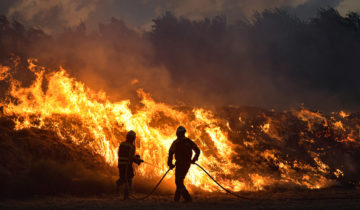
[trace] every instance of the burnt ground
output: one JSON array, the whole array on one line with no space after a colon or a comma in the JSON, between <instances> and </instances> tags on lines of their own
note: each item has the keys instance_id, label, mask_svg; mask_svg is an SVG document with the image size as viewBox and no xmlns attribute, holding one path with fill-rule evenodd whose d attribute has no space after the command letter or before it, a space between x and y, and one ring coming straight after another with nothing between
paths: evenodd
<instances>
[{"instance_id":1,"label":"burnt ground","mask_svg":"<svg viewBox=\"0 0 360 210\"><path fill-rule=\"evenodd\" d=\"M200 194L193 194L194 203L173 203L171 194L155 195L144 201L140 201L132 200L124 201L117 195L104 195L81 197L75 197L67 195L52 197L36 197L19 200L14 199L2 200L0 204L0 209L210 209L301 209L360 209L360 188L349 189L337 188L313 190L290 190L267 192L256 192L242 193L241 195L250 198L250 200L238 199L232 197L226 194L214 193L208 194L204 193ZM141 194L134 194L140 198Z\"/></svg>"}]
</instances>

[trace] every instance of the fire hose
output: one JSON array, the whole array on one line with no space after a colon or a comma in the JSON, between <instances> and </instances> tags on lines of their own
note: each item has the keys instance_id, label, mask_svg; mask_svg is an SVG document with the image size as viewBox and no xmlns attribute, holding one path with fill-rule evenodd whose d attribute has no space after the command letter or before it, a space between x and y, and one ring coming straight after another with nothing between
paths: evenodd
<instances>
[{"instance_id":1,"label":"fire hose","mask_svg":"<svg viewBox=\"0 0 360 210\"><path fill-rule=\"evenodd\" d=\"M247 198L247 197L240 196L229 190L224 187L213 178L203 167L196 163L193 163L197 166L203 171L204 171L206 175L210 177L214 182L215 183L221 188L228 193L238 198L243 199L252 200L251 198ZM148 194L143 197L139 198L132 196L130 197L136 200L144 200L152 195L156 190L163 180L170 170L172 170L173 169L168 169L157 184L156 185L152 191Z\"/></svg>"},{"instance_id":2,"label":"fire hose","mask_svg":"<svg viewBox=\"0 0 360 210\"><path fill-rule=\"evenodd\" d=\"M251 198L247 198L247 197L240 196L229 190L225 188L214 179L203 167L196 163L193 163L205 172L218 186L228 193L238 198L244 199L251 200Z\"/></svg>"},{"instance_id":3,"label":"fire hose","mask_svg":"<svg viewBox=\"0 0 360 210\"><path fill-rule=\"evenodd\" d=\"M143 197L139 198L134 197L136 196L132 196L130 197L136 200L144 200L153 194L156 190L160 184L163 180L170 170L171 170L173 169L168 169L160 180L151 192Z\"/></svg>"}]
</instances>

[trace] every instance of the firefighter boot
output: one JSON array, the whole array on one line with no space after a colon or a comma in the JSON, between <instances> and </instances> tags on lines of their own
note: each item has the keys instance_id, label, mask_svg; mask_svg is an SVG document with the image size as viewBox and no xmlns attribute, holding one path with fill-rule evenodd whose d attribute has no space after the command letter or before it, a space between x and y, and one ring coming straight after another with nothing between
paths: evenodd
<instances>
[{"instance_id":1,"label":"firefighter boot","mask_svg":"<svg viewBox=\"0 0 360 210\"><path fill-rule=\"evenodd\" d=\"M176 189L174 197L174 201L177 202L179 201L181 194L179 190L177 189Z\"/></svg>"},{"instance_id":2,"label":"firefighter boot","mask_svg":"<svg viewBox=\"0 0 360 210\"><path fill-rule=\"evenodd\" d=\"M124 196L123 199L126 200L129 198L129 191L125 190L124 192Z\"/></svg>"},{"instance_id":3,"label":"firefighter boot","mask_svg":"<svg viewBox=\"0 0 360 210\"><path fill-rule=\"evenodd\" d=\"M189 193L185 188L181 193L183 197L185 200L184 202L192 202L192 199Z\"/></svg>"},{"instance_id":4,"label":"firefighter boot","mask_svg":"<svg viewBox=\"0 0 360 210\"><path fill-rule=\"evenodd\" d=\"M121 181L119 178L116 182L116 194L119 194L120 192L120 188L122 184L121 185Z\"/></svg>"},{"instance_id":5,"label":"firefighter boot","mask_svg":"<svg viewBox=\"0 0 360 210\"><path fill-rule=\"evenodd\" d=\"M130 189L130 188L128 184L126 184L124 191L124 200L127 200L129 197L130 191L129 193Z\"/></svg>"}]
</instances>

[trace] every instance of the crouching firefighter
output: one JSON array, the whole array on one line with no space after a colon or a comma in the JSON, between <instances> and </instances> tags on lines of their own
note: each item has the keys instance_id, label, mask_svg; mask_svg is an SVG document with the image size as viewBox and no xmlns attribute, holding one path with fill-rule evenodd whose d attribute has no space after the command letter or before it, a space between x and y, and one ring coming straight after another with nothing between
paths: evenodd
<instances>
[{"instance_id":1,"label":"crouching firefighter","mask_svg":"<svg viewBox=\"0 0 360 210\"><path fill-rule=\"evenodd\" d=\"M132 130L127 133L126 137L126 141L122 142L119 147L118 154L118 160L119 176L120 176L116 183L117 185L116 191L119 192L120 188L123 184L127 184L125 185L124 194L124 200L128 199L130 191L132 180L134 176L134 172L132 164L134 162L139 165L143 162L139 155L135 155L136 150L135 145L134 143L136 138L136 133Z\"/></svg>"},{"instance_id":2,"label":"crouching firefighter","mask_svg":"<svg viewBox=\"0 0 360 210\"><path fill-rule=\"evenodd\" d=\"M169 150L168 162L168 166L172 169L176 166L175 171L175 177L176 191L174 197L174 201L178 202L181 196L185 199L186 202L190 202L192 201L191 197L184 184L184 180L189 169L191 164L196 162L198 160L200 153L198 146L190 139L185 136L186 130L183 126L179 126L176 132L177 138L172 144ZM174 153L176 161L174 166L172 162ZM192 159L192 151L196 152L195 155Z\"/></svg>"}]
</instances>

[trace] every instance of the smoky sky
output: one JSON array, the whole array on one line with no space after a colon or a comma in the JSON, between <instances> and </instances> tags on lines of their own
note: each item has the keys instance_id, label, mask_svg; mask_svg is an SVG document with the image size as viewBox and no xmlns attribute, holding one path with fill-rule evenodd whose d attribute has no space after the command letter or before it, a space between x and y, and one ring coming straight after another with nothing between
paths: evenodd
<instances>
[{"instance_id":1,"label":"smoky sky","mask_svg":"<svg viewBox=\"0 0 360 210\"><path fill-rule=\"evenodd\" d=\"M1 6L0 13L7 15L9 19L21 21L22 23L39 27L47 32L52 33L57 32L65 27L73 27L84 21L88 30L96 30L98 23L108 22L111 17L123 20L131 27L146 30L151 28L152 20L167 11L171 11L174 15L188 18L194 20L198 20L207 17L212 17L218 15L226 15L229 22L241 19L251 18L256 11L261 12L267 9L282 8L287 10L301 18L315 17L318 8L332 7L338 9L343 15L350 11L354 11L360 7L360 3L356 0L199 0L195 1L191 0L185 0L181 1L175 0L82 0L75 1L67 0L0 0Z\"/></svg>"},{"instance_id":2,"label":"smoky sky","mask_svg":"<svg viewBox=\"0 0 360 210\"><path fill-rule=\"evenodd\" d=\"M340 13L336 8L346 11L346 5L354 5L353 1L324 0L274 1L219 1L203 0L201 10L196 11L200 6L192 1L115 1L71 1L3 1L4 16L0 18L1 29L0 38L0 63L5 65L18 56L25 64L27 58L38 58L40 64L52 70L62 65L70 74L96 90L105 90L112 100L136 98L136 90L142 88L157 100L165 103L201 106L220 106L224 105L247 106L281 109L291 109L301 106L326 112L342 110L359 111L360 97L358 62L360 42L360 19L356 8L349 8L346 14ZM19 69L16 75L20 77L25 73ZM117 10L121 16L111 17Z\"/></svg>"}]
</instances>

